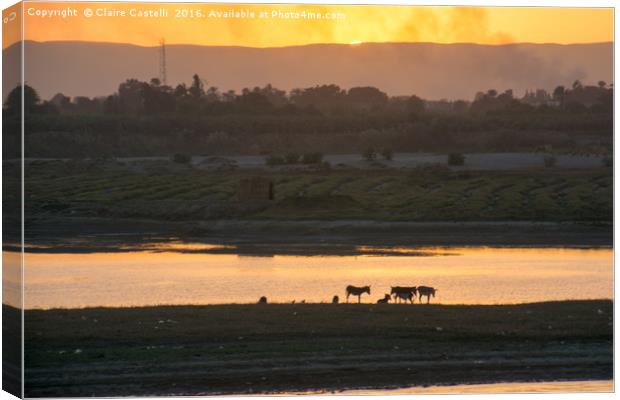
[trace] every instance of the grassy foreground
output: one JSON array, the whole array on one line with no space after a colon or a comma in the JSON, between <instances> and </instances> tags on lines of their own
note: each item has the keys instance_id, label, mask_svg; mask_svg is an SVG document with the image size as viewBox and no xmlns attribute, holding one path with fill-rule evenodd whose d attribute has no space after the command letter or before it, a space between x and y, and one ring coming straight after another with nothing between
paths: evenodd
<instances>
[{"instance_id":1,"label":"grassy foreground","mask_svg":"<svg viewBox=\"0 0 620 400\"><path fill-rule=\"evenodd\" d=\"M261 393L306 390L325 390L507 381L578 379L611 379L613 370L613 303L607 299L496 306L279 304L259 305L170 306L135 308L103 308L60 310L28 310L25 314L25 368L26 396L102 396L174 394Z\"/></svg>"}]
</instances>

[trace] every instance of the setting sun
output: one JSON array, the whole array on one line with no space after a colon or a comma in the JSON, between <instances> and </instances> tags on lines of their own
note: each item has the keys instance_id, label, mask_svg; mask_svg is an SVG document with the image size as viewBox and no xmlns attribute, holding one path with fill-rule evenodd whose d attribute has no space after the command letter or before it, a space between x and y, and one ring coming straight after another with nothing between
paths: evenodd
<instances>
[{"instance_id":1,"label":"setting sun","mask_svg":"<svg viewBox=\"0 0 620 400\"><path fill-rule=\"evenodd\" d=\"M149 0L83 2L26 0L3 11L3 289L3 387L19 398L182 396L366 395L475 393L614 392L614 253L615 77L614 8L364 5L156 2Z\"/></svg>"},{"instance_id":2,"label":"setting sun","mask_svg":"<svg viewBox=\"0 0 620 400\"><path fill-rule=\"evenodd\" d=\"M114 3L114 8L106 3L67 3L31 2L24 4L24 33L26 39L37 41L64 41L71 40L134 44L155 47L163 36L168 44L184 44L262 47L274 47L323 43L357 44L363 42L418 42L499 44L522 42L535 43L581 43L608 42L613 40L613 8L454 7L442 6L362 6L291 4L270 5L266 4L182 4ZM56 11L60 12L70 10L76 12L60 20L43 16ZM584 29L573 29L577 25Z\"/></svg>"}]
</instances>

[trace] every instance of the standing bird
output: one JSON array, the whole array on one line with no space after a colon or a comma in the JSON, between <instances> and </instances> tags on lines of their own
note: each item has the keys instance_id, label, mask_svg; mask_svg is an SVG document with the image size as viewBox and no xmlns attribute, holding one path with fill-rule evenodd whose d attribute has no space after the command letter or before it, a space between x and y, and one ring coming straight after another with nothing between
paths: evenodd
<instances>
[{"instance_id":1,"label":"standing bird","mask_svg":"<svg viewBox=\"0 0 620 400\"><path fill-rule=\"evenodd\" d=\"M334 295L332 299L332 304L338 304L339 302L339 297L336 295Z\"/></svg>"}]
</instances>

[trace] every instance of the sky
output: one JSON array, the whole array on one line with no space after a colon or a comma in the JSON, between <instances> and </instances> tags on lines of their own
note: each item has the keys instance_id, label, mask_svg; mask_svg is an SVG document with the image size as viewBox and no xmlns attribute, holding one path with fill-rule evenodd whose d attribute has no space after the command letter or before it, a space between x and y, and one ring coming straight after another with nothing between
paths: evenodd
<instances>
[{"instance_id":1,"label":"sky","mask_svg":"<svg viewBox=\"0 0 620 400\"><path fill-rule=\"evenodd\" d=\"M162 38L169 44L224 45L256 47L277 47L315 43L342 43L354 45L366 42L421 42L499 44L524 42L535 43L588 43L613 41L613 8L462 7L380 6L246 5L127 3L71 3L25 2L24 7L24 36L26 40L45 41L73 40L135 44L145 46L157 46ZM225 18L225 12L245 12L244 18ZM158 12L157 16L136 16L140 10L147 14ZM97 16L108 11L115 16ZM90 10L95 15L86 17ZM12 44L5 41L3 47Z\"/></svg>"}]
</instances>

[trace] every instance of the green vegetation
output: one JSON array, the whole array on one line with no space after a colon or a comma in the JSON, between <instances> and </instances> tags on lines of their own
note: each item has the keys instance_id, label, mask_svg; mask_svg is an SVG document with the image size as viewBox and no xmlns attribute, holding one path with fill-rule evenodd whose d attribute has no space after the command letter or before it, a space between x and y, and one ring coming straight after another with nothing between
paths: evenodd
<instances>
[{"instance_id":1,"label":"green vegetation","mask_svg":"<svg viewBox=\"0 0 620 400\"><path fill-rule=\"evenodd\" d=\"M318 152L313 152L315 153L304 153L302 157L301 158L301 163L304 164L318 164L322 162L323 158L323 154L322 154Z\"/></svg>"},{"instance_id":2,"label":"green vegetation","mask_svg":"<svg viewBox=\"0 0 620 400\"><path fill-rule=\"evenodd\" d=\"M279 155L269 155L265 160L265 164L268 166L273 166L284 165L288 163L288 159L283 156Z\"/></svg>"},{"instance_id":3,"label":"green vegetation","mask_svg":"<svg viewBox=\"0 0 620 400\"><path fill-rule=\"evenodd\" d=\"M555 166L557 162L557 158L552 154L548 154L550 155L545 155L543 160L544 162L545 167L550 168Z\"/></svg>"},{"instance_id":4,"label":"green vegetation","mask_svg":"<svg viewBox=\"0 0 620 400\"><path fill-rule=\"evenodd\" d=\"M288 153L284 155L272 154L268 156L265 160L265 164L268 166L293 165L300 163L307 165L317 164L321 164L323 159L323 154L318 152L314 152L312 153L305 153L301 156L295 153Z\"/></svg>"},{"instance_id":5,"label":"green vegetation","mask_svg":"<svg viewBox=\"0 0 620 400\"><path fill-rule=\"evenodd\" d=\"M556 302L500 306L339 304L279 304L70 309L25 311L25 376L28 397L163 394L242 393L296 390L324 390L363 387L375 387L526 380L613 379L613 304L610 300Z\"/></svg>"},{"instance_id":6,"label":"green vegetation","mask_svg":"<svg viewBox=\"0 0 620 400\"><path fill-rule=\"evenodd\" d=\"M391 161L393 158L393 150L390 148L385 148L381 150L381 154L384 159L388 161Z\"/></svg>"},{"instance_id":7,"label":"green vegetation","mask_svg":"<svg viewBox=\"0 0 620 400\"><path fill-rule=\"evenodd\" d=\"M287 153L284 157L286 164L296 164L300 161L300 157L299 154L295 153Z\"/></svg>"},{"instance_id":8,"label":"green vegetation","mask_svg":"<svg viewBox=\"0 0 620 400\"><path fill-rule=\"evenodd\" d=\"M596 146L611 154L613 126L613 88L609 86L585 86L577 82L569 90L559 86L552 96L543 90L517 99L510 90L500 93L492 89L475 95L474 101L425 101L415 96L389 97L375 87L342 89L335 85L324 85L285 92L269 85L236 92L221 92L216 88L205 88L202 78L194 76L192 86L179 85L175 88L163 85L157 79L147 82L128 80L120 84L118 91L105 99L78 97L71 99L61 94L44 102L30 86L26 90L25 140L27 156L32 157L169 156L175 153L216 155L320 152L325 153L361 153L370 147L374 149L396 148L404 152L418 151L447 153L528 151L549 145L561 151L574 152ZM8 97L3 109L4 158L17 157L20 140L20 88L15 88Z\"/></svg>"},{"instance_id":9,"label":"green vegetation","mask_svg":"<svg viewBox=\"0 0 620 400\"><path fill-rule=\"evenodd\" d=\"M180 154L178 153L173 156L173 161L176 163L184 164L188 164L192 162L191 161L192 157L188 155L184 154Z\"/></svg>"},{"instance_id":10,"label":"green vegetation","mask_svg":"<svg viewBox=\"0 0 620 400\"><path fill-rule=\"evenodd\" d=\"M452 153L448 155L448 165L455 166L463 166L465 163L465 157L463 154L457 153Z\"/></svg>"},{"instance_id":11,"label":"green vegetation","mask_svg":"<svg viewBox=\"0 0 620 400\"><path fill-rule=\"evenodd\" d=\"M370 162L375 160L377 155L375 149L371 147L369 147L365 149L362 154L363 159Z\"/></svg>"},{"instance_id":12,"label":"green vegetation","mask_svg":"<svg viewBox=\"0 0 620 400\"><path fill-rule=\"evenodd\" d=\"M586 170L545 169L505 172L466 171L455 172L443 167L417 168L409 171L385 169L361 170L349 169L305 171L248 171L238 170L213 172L165 161L121 164L113 161L88 162L84 161L36 161L26 166L26 214L32 216L87 216L170 220L243 219L322 220L356 219L390 221L552 221L611 222L613 209L612 198L612 170L604 167ZM249 176L263 175L274 182L275 200L263 204L246 204L237 202L237 192L240 179Z\"/></svg>"}]
</instances>

